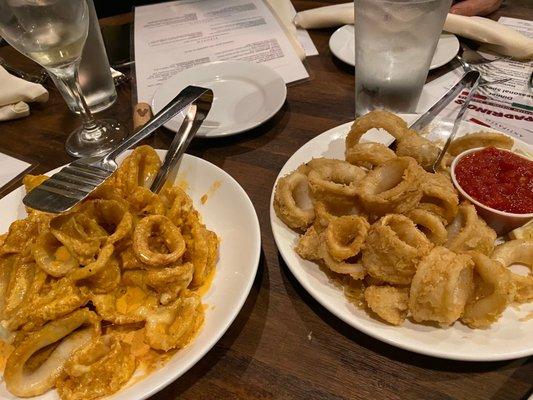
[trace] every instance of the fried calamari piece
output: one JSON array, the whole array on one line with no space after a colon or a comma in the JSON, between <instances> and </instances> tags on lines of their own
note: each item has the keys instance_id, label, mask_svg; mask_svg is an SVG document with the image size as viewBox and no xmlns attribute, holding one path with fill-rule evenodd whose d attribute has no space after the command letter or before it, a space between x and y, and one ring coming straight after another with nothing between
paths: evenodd
<instances>
[{"instance_id":1,"label":"fried calamari piece","mask_svg":"<svg viewBox=\"0 0 533 400\"><path fill-rule=\"evenodd\" d=\"M219 240L216 234L208 229L201 223L195 222L191 228L189 233L185 235L186 250L182 261L192 263L194 270L193 278L191 284L194 287L198 287L205 283L216 265L218 258Z\"/></svg>"},{"instance_id":2,"label":"fried calamari piece","mask_svg":"<svg viewBox=\"0 0 533 400\"><path fill-rule=\"evenodd\" d=\"M448 238L445 246L456 253L466 252L471 250L479 252L486 255L490 255L494 249L494 245L497 235L478 215L473 205L465 202L460 205L458 209L458 213L454 219L447 228L448 234Z\"/></svg>"},{"instance_id":3,"label":"fried calamari piece","mask_svg":"<svg viewBox=\"0 0 533 400\"><path fill-rule=\"evenodd\" d=\"M129 193L128 197L129 209L132 214L141 218L146 216L155 215L165 215L166 209L161 198L156 194L152 192L147 188L139 186Z\"/></svg>"},{"instance_id":4,"label":"fried calamari piece","mask_svg":"<svg viewBox=\"0 0 533 400\"><path fill-rule=\"evenodd\" d=\"M367 218L366 212L355 197L352 202L319 201L314 201L315 219L313 225L319 234L333 221L339 217L344 216L358 216Z\"/></svg>"},{"instance_id":5,"label":"fried calamari piece","mask_svg":"<svg viewBox=\"0 0 533 400\"><path fill-rule=\"evenodd\" d=\"M399 140L396 149L396 155L401 157L408 156L414 158L421 167L428 171L430 171L439 154L440 150L434 143L413 131L408 131L411 133L403 136Z\"/></svg>"},{"instance_id":6,"label":"fried calamari piece","mask_svg":"<svg viewBox=\"0 0 533 400\"><path fill-rule=\"evenodd\" d=\"M38 186L48 179L49 177L45 175L36 175L26 174L23 179L22 182L25 188L26 193L28 193L36 187Z\"/></svg>"},{"instance_id":7,"label":"fried calamari piece","mask_svg":"<svg viewBox=\"0 0 533 400\"><path fill-rule=\"evenodd\" d=\"M49 275L58 278L65 276L80 265L77 260L70 252L67 247L62 244L57 238L48 231L46 231L37 236L33 249L33 256L38 266Z\"/></svg>"},{"instance_id":8,"label":"fried calamari piece","mask_svg":"<svg viewBox=\"0 0 533 400\"><path fill-rule=\"evenodd\" d=\"M367 306L376 314L385 321L393 325L401 325L404 321L408 313L409 293L409 288L399 288L391 286L368 286L364 292L364 296Z\"/></svg>"},{"instance_id":9,"label":"fried calamari piece","mask_svg":"<svg viewBox=\"0 0 533 400\"><path fill-rule=\"evenodd\" d=\"M118 391L129 381L137 366L137 362L128 344L123 342L114 335L106 335L95 338L85 346L77 350L65 364L61 374L55 383L58 392L62 400L90 400L110 395Z\"/></svg>"},{"instance_id":10,"label":"fried calamari piece","mask_svg":"<svg viewBox=\"0 0 533 400\"><path fill-rule=\"evenodd\" d=\"M346 149L354 147L360 140L363 135L372 128L378 128L383 129L395 138L399 139L405 135L409 135L409 130L405 121L401 118L387 111L381 110L374 110L356 119L352 125L350 130L346 138Z\"/></svg>"},{"instance_id":11,"label":"fried calamari piece","mask_svg":"<svg viewBox=\"0 0 533 400\"><path fill-rule=\"evenodd\" d=\"M365 168L369 170L382 164L396 157L396 153L381 143L367 142L362 143L357 143L352 147L346 149L345 156L347 162L356 166Z\"/></svg>"},{"instance_id":12,"label":"fried calamari piece","mask_svg":"<svg viewBox=\"0 0 533 400\"><path fill-rule=\"evenodd\" d=\"M161 161L155 150L149 146L144 145L136 147L128 157L126 157L111 179L110 184L119 188L122 192L126 196L135 191L138 186L142 187L149 188L158 172L161 165Z\"/></svg>"},{"instance_id":13,"label":"fried calamari piece","mask_svg":"<svg viewBox=\"0 0 533 400\"><path fill-rule=\"evenodd\" d=\"M497 246L492 255L493 259L501 263L504 267L508 267L514 264L521 264L527 266L529 269L529 275L520 275L510 271L512 281L516 287L516 291L514 301L521 303L533 300L533 240L519 239L515 239Z\"/></svg>"},{"instance_id":14,"label":"fried calamari piece","mask_svg":"<svg viewBox=\"0 0 533 400\"><path fill-rule=\"evenodd\" d=\"M26 336L10 355L7 361L4 374L7 389L13 394L20 397L30 397L43 394L53 387L66 362L75 351L83 346L100 333L100 326L98 318L94 313L86 309L79 309L68 315L48 323L39 330ZM36 370L28 371L25 366L30 357L40 350L55 343L59 343L44 362Z\"/></svg>"},{"instance_id":15,"label":"fried calamari piece","mask_svg":"<svg viewBox=\"0 0 533 400\"><path fill-rule=\"evenodd\" d=\"M467 301L474 289L473 270L473 262L469 255L463 254L457 254L443 247L437 246L419 263L411 284L409 299L409 308L414 320L418 322L431 321L437 322L442 326L450 325L462 315Z\"/></svg>"},{"instance_id":16,"label":"fried calamari piece","mask_svg":"<svg viewBox=\"0 0 533 400\"><path fill-rule=\"evenodd\" d=\"M21 253L28 250L28 247L32 244L39 232L39 221L38 219L27 217L29 218L14 221L10 226L6 236L0 249L0 256L16 253Z\"/></svg>"},{"instance_id":17,"label":"fried calamari piece","mask_svg":"<svg viewBox=\"0 0 533 400\"><path fill-rule=\"evenodd\" d=\"M295 250L298 255L304 259L314 261L318 260L321 258L319 250L320 244L321 239L314 226L310 226L307 230L304 235L300 236Z\"/></svg>"},{"instance_id":18,"label":"fried calamari piece","mask_svg":"<svg viewBox=\"0 0 533 400\"><path fill-rule=\"evenodd\" d=\"M165 215L178 227L181 227L185 225L189 225L194 222L198 222L199 219L198 214L194 209L192 201L185 191L180 188L175 186L176 187L165 188L160 192L160 197L166 209Z\"/></svg>"},{"instance_id":19,"label":"fried calamari piece","mask_svg":"<svg viewBox=\"0 0 533 400\"><path fill-rule=\"evenodd\" d=\"M389 214L379 220L370 227L363 252L362 262L366 271L373 277L392 284L409 284L416 271L419 261L426 256L433 246L423 233L417 229L414 223L407 216L396 214Z\"/></svg>"},{"instance_id":20,"label":"fried calamari piece","mask_svg":"<svg viewBox=\"0 0 533 400\"><path fill-rule=\"evenodd\" d=\"M514 144L514 140L510 137L504 134L493 132L480 131L480 132L471 133L455 139L450 144L448 151L452 156L456 156L469 149L480 147L486 147L490 146L510 150Z\"/></svg>"},{"instance_id":21,"label":"fried calamari piece","mask_svg":"<svg viewBox=\"0 0 533 400\"><path fill-rule=\"evenodd\" d=\"M421 186L422 178L425 173L423 169L417 164L415 160L409 157L397 157L386 162L370 171L361 181L358 188L358 194L362 204L369 214L373 214L378 216L382 216L388 213L401 213L406 212L416 207L422 196Z\"/></svg>"},{"instance_id":22,"label":"fried calamari piece","mask_svg":"<svg viewBox=\"0 0 533 400\"><path fill-rule=\"evenodd\" d=\"M312 224L315 218L315 214L310 193L308 176L299 169L279 179L276 185L275 190L273 205L276 214L285 224L291 228L299 230L305 230L308 226Z\"/></svg>"},{"instance_id":23,"label":"fried calamari piece","mask_svg":"<svg viewBox=\"0 0 533 400\"><path fill-rule=\"evenodd\" d=\"M146 341L153 349L167 351L176 348L182 348L188 344L199 330L204 320L204 311L199 297L193 294L189 296L177 298L171 305L158 307L155 311L149 314L146 319Z\"/></svg>"},{"instance_id":24,"label":"fried calamari piece","mask_svg":"<svg viewBox=\"0 0 533 400\"><path fill-rule=\"evenodd\" d=\"M447 175L438 173L426 173L423 177L421 185L422 195L418 208L420 208L431 212L443 218L447 224L451 222L457 214L459 201L458 194L451 180Z\"/></svg>"},{"instance_id":25,"label":"fried calamari piece","mask_svg":"<svg viewBox=\"0 0 533 400\"><path fill-rule=\"evenodd\" d=\"M512 281L510 272L501 264L478 252L468 253L474 262L474 278L475 288L466 305L461 321L472 328L488 328L490 325L498 320L505 309L515 296L515 287Z\"/></svg>"}]
</instances>

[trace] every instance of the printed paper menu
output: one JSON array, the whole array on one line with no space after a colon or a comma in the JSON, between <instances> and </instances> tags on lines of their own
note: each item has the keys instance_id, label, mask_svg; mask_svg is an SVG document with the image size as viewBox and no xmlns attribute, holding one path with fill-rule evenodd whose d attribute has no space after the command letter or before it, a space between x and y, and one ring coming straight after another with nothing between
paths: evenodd
<instances>
[{"instance_id":1,"label":"printed paper menu","mask_svg":"<svg viewBox=\"0 0 533 400\"><path fill-rule=\"evenodd\" d=\"M286 83L308 78L307 71L293 49L278 21L262 0L184 0L136 7L134 37L138 101L150 102L155 91L164 81L184 70L200 64L218 60L234 60L264 63L279 73Z\"/></svg>"},{"instance_id":2,"label":"printed paper menu","mask_svg":"<svg viewBox=\"0 0 533 400\"><path fill-rule=\"evenodd\" d=\"M466 120L507 133L528 143L533 145L533 89L528 86L528 80L533 70L533 61L498 60L480 67L479 70L485 79L492 81L503 78L511 78L509 82L479 88L472 101L465 116ZM418 112L424 112L452 86L458 81L464 72L462 68L458 68L425 85L418 108ZM500 18L499 22L513 28L527 36L533 37L533 22L510 18ZM466 96L467 92L463 93L442 112L441 117L448 119L454 119Z\"/></svg>"}]
</instances>

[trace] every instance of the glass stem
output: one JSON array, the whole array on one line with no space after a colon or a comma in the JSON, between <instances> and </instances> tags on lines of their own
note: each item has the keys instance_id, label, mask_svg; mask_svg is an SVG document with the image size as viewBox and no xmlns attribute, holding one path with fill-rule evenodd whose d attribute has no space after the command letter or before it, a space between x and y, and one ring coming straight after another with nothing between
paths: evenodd
<instances>
[{"instance_id":1,"label":"glass stem","mask_svg":"<svg viewBox=\"0 0 533 400\"><path fill-rule=\"evenodd\" d=\"M86 102L81 90L78 80L78 63L75 63L63 69L58 74L58 71L52 71L68 88L71 92L76 102L83 121L83 130L80 135L86 140L96 140L100 138L102 134L97 123L92 114Z\"/></svg>"}]
</instances>

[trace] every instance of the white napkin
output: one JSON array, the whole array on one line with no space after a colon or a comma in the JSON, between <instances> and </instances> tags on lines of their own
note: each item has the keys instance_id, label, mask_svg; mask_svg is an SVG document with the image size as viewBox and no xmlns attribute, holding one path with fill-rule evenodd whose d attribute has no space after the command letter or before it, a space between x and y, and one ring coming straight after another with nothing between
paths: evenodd
<instances>
[{"instance_id":1,"label":"white napkin","mask_svg":"<svg viewBox=\"0 0 533 400\"><path fill-rule=\"evenodd\" d=\"M9 120L24 117L29 115L29 107L25 102L44 102L48 101L49 93L42 85L30 82L14 76L10 74L0 65L0 121Z\"/></svg>"},{"instance_id":2,"label":"white napkin","mask_svg":"<svg viewBox=\"0 0 533 400\"><path fill-rule=\"evenodd\" d=\"M517 59L533 59L533 40L512 29L487 18L462 16L449 13L445 21L444 30L489 45L490 50ZM353 3L344 3L344 4L322 7L300 12L296 15L293 22L298 26L308 29L315 28L324 28L354 23L354 7Z\"/></svg>"}]
</instances>

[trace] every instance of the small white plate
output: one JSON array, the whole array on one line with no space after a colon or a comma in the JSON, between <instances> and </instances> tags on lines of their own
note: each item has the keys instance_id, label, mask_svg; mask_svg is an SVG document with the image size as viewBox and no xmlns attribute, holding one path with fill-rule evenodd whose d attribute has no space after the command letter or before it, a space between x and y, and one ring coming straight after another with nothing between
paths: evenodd
<instances>
[{"instance_id":1,"label":"small white plate","mask_svg":"<svg viewBox=\"0 0 533 400\"><path fill-rule=\"evenodd\" d=\"M332 313L351 326L377 339L397 347L423 354L448 359L470 361L491 361L513 359L533 355L533 319L522 320L533 312L533 303L523 304L519 308L511 306L507 308L498 322L493 324L489 329L471 329L458 322L445 329L413 323L408 320L400 327L392 326L374 319L348 301L339 288L330 282L328 278L315 263L300 258L294 250L299 235L284 224L276 215L272 205L273 192L270 207L271 228L279 251L291 272L308 293ZM324 157L344 159L345 137L352 123L347 123L327 131L308 142L293 154L281 170L276 181L313 157ZM378 142L389 145L393 138L383 131L374 129L363 135L364 140ZM457 136L480 130L480 126L469 122L463 122ZM531 151L532 147L515 139L515 148ZM416 115L401 115L409 124L416 119Z\"/></svg>"},{"instance_id":2,"label":"small white plate","mask_svg":"<svg viewBox=\"0 0 533 400\"><path fill-rule=\"evenodd\" d=\"M329 45L331 52L338 58L344 62L352 66L355 66L355 48L354 25L344 25L335 31L330 38ZM448 33L441 33L429 70L431 70L444 65L453 59L459 50L459 41L455 35Z\"/></svg>"},{"instance_id":3,"label":"small white plate","mask_svg":"<svg viewBox=\"0 0 533 400\"><path fill-rule=\"evenodd\" d=\"M189 85L195 85L210 88L214 93L214 100L210 113L198 131L197 136L204 137L214 137L227 136L244 132L260 125L275 115L285 102L287 92L285 83L279 74L270 68L262 64L244 62L224 61L218 61L197 66L179 73L162 84L156 91L152 100L152 108L154 113L158 112L184 88ZM183 115L174 118L168 122L164 126L176 133L183 120Z\"/></svg>"},{"instance_id":4,"label":"small white plate","mask_svg":"<svg viewBox=\"0 0 533 400\"><path fill-rule=\"evenodd\" d=\"M209 290L201 300L207 305L204 324L194 341L179 351L161 368L139 380L132 378L136 382L111 396L112 400L140 400L145 399L168 385L183 374L204 356L216 343L229 327L243 306L252 286L258 266L260 251L260 228L255 210L247 194L235 180L220 168L202 159L185 154L182 160L177 180L188 184L187 191L207 227L217 233L221 240L219 257L214 278ZM21 187L0 200L3 217L0 221L0 232L5 232L14 220L24 218L26 214L21 201L26 191ZM57 391L53 390L32 399L39 400L58 400ZM0 385L0 398L8 400L20 399L8 393L3 381ZM208 200L203 205L200 198L208 192ZM157 150L162 160L167 151ZM51 171L48 175L57 171Z\"/></svg>"}]
</instances>

